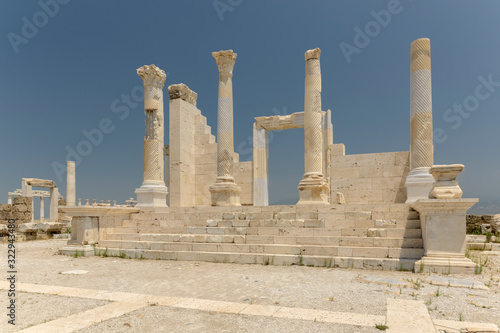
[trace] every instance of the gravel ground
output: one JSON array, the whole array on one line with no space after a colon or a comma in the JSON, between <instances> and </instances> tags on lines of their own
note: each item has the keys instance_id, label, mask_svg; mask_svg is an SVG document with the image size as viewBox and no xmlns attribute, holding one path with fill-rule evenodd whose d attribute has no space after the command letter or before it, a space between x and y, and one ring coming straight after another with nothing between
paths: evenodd
<instances>
[{"instance_id":1,"label":"gravel ground","mask_svg":"<svg viewBox=\"0 0 500 333\"><path fill-rule=\"evenodd\" d=\"M14 332L32 326L44 323L58 318L62 318L74 314L93 308L110 303L106 301L90 299L68 297L64 297L53 295L47 295L28 293L17 293L17 306L18 310L16 316L16 326L9 325L2 309L2 319L0 322L0 332ZM0 298L0 308L5 310L9 304L4 291L0 291L4 294Z\"/></svg>"},{"instance_id":2,"label":"gravel ground","mask_svg":"<svg viewBox=\"0 0 500 333\"><path fill-rule=\"evenodd\" d=\"M79 331L79 333L122 332L273 332L277 332L329 333L333 332L340 333L349 333L354 332L371 333L382 332L374 327L365 327L306 321L254 316L223 314L219 313L169 308L158 306L150 306L132 312L122 316Z\"/></svg>"},{"instance_id":3,"label":"gravel ground","mask_svg":"<svg viewBox=\"0 0 500 333\"><path fill-rule=\"evenodd\" d=\"M17 243L17 256L18 278L20 282L160 295L188 297L236 302L327 310L332 311L386 315L386 299L390 297L425 301L432 318L500 324L500 269L500 255L490 254L481 275L456 275L442 276L460 279L470 279L487 284L488 290L432 285L424 281L435 275L404 272L305 267L301 266L271 266L205 263L175 261L126 259L111 257L82 257L76 258L56 255L57 250L65 244L67 240L47 240ZM205 329L214 323L218 325L214 332L225 330L232 331L241 324L241 332L256 331L256 327L274 327L276 331L296 331L307 332L312 323L279 319L240 316L160 307L147 307L89 328L89 332L99 331L99 327L107 332L107 324L111 325L110 332L127 331L126 323L138 328L142 321L159 322L183 332ZM35 296L39 298L28 299L18 307L19 318L25 326L68 315L72 305L83 303L74 307L83 311L89 307L100 305L99 301L52 296ZM398 279L407 285L399 287L393 284L362 282L360 278L365 275ZM6 244L0 244L1 268L6 271ZM85 270L89 272L82 275L66 275L61 273L71 270ZM315 331L327 330L329 324L314 323ZM486 253L474 252L470 256L481 257L483 263L486 259ZM51 307L52 297L57 297L57 306ZM369 327L355 332L371 332ZM338 332L343 332L339 324Z\"/></svg>"}]
</instances>

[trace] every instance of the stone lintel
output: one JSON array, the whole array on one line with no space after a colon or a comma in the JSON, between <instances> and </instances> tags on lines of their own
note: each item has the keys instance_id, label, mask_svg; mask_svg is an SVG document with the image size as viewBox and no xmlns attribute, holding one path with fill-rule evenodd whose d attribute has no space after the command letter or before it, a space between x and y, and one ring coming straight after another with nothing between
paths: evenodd
<instances>
[{"instance_id":1,"label":"stone lintel","mask_svg":"<svg viewBox=\"0 0 500 333\"><path fill-rule=\"evenodd\" d=\"M127 214L136 213L140 211L140 207L120 207L98 206L74 206L72 207L60 207L61 211L66 214L70 216L105 216L120 215Z\"/></svg>"},{"instance_id":2,"label":"stone lintel","mask_svg":"<svg viewBox=\"0 0 500 333\"><path fill-rule=\"evenodd\" d=\"M27 185L34 187L38 187L53 188L57 187L54 181L50 180L43 179L29 178L23 178L23 181L25 181Z\"/></svg>"},{"instance_id":3,"label":"stone lintel","mask_svg":"<svg viewBox=\"0 0 500 333\"><path fill-rule=\"evenodd\" d=\"M186 85L182 83L178 84L174 84L168 87L169 95L170 100L177 99L179 98L195 106L196 106L197 102L197 94Z\"/></svg>"},{"instance_id":4,"label":"stone lintel","mask_svg":"<svg viewBox=\"0 0 500 333\"><path fill-rule=\"evenodd\" d=\"M299 128L304 128L304 111L299 111L301 112L296 112L289 115L283 115L267 116L255 117L257 128L261 128L265 129L269 131L276 130L281 130ZM327 112L326 111L321 111L323 117Z\"/></svg>"}]
</instances>

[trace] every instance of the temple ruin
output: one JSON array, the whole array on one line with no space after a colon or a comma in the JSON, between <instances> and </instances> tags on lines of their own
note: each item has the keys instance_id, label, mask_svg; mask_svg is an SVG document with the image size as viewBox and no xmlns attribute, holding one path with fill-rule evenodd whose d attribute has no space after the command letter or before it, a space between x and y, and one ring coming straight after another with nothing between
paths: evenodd
<instances>
[{"instance_id":1,"label":"temple ruin","mask_svg":"<svg viewBox=\"0 0 500 333\"><path fill-rule=\"evenodd\" d=\"M111 254L123 253L133 258L142 258L284 265L303 265L442 272L474 272L475 264L464 256L466 212L478 199L464 199L456 178L464 165L434 165L433 149L430 40L423 38L411 43L410 80L410 151L347 155L343 143L334 143L331 111L322 107L320 48L305 51L305 74L304 109L285 116L256 115L253 127L253 160L241 162L234 150L233 111L232 77L237 55L231 49L213 53L219 76L217 132L215 136L202 113L196 106L197 94L183 83L168 86L169 105L168 114L169 135L168 146L164 142L163 90L166 77L164 71L154 65L144 66L136 71L144 83L145 99L144 175L142 185L136 189L137 205L118 206L82 204L81 200L75 201L75 172L73 163L68 169L67 205L61 209L72 218L72 238L60 252L67 254L79 253L89 255L105 251ZM304 176L297 183L299 199L296 205L269 206L268 189L269 131L304 127Z\"/></svg>"}]
</instances>

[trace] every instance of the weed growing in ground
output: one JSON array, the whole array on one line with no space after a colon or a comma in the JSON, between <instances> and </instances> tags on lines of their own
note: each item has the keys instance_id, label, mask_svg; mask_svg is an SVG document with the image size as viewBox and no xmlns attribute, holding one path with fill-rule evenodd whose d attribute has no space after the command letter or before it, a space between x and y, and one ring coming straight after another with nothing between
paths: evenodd
<instances>
[{"instance_id":1,"label":"weed growing in ground","mask_svg":"<svg viewBox=\"0 0 500 333\"><path fill-rule=\"evenodd\" d=\"M383 324L376 324L375 327L376 328L379 330L380 330L384 331L388 329L389 327Z\"/></svg>"}]
</instances>

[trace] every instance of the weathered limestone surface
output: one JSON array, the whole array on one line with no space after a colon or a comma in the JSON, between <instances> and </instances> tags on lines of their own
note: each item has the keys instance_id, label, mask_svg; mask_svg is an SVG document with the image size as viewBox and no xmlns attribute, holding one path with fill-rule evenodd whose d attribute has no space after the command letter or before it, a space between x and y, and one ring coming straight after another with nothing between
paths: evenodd
<instances>
[{"instance_id":1,"label":"weathered limestone surface","mask_svg":"<svg viewBox=\"0 0 500 333\"><path fill-rule=\"evenodd\" d=\"M326 204L329 202L328 185L323 173L323 141L321 99L321 91L320 48L310 50L306 51L305 56L306 65L305 78L304 117L304 135L305 173L298 187L299 191L299 200L298 204L311 204L322 203Z\"/></svg>"},{"instance_id":2,"label":"weathered limestone surface","mask_svg":"<svg viewBox=\"0 0 500 333\"><path fill-rule=\"evenodd\" d=\"M76 202L76 188L75 167L75 162L73 161L67 161L67 174L66 191L66 195L67 205L71 206L75 206Z\"/></svg>"},{"instance_id":3,"label":"weathered limestone surface","mask_svg":"<svg viewBox=\"0 0 500 333\"><path fill-rule=\"evenodd\" d=\"M465 165L459 164L455 164L451 165L436 165L432 167L428 172L434 177L435 181L434 187L431 192L430 195L431 198L444 199L458 199L462 197L463 192L460 187L456 178L463 169Z\"/></svg>"},{"instance_id":4,"label":"weathered limestone surface","mask_svg":"<svg viewBox=\"0 0 500 333\"><path fill-rule=\"evenodd\" d=\"M233 70L237 54L230 50L214 52L211 54L215 58L219 73L218 121L217 124L217 178L215 184L210 187L212 205L217 206L237 206L241 205L240 200L241 187L236 184L234 177L234 145L233 122L233 103L232 82Z\"/></svg>"},{"instance_id":5,"label":"weathered limestone surface","mask_svg":"<svg viewBox=\"0 0 500 333\"><path fill-rule=\"evenodd\" d=\"M478 202L478 199L421 199L412 204L412 208L419 212L420 216L422 232L422 236L425 252L424 257L419 261L415 263L415 271L451 273L474 273L477 265L469 259L465 258L466 238L466 213L474 204Z\"/></svg>"},{"instance_id":6,"label":"weathered limestone surface","mask_svg":"<svg viewBox=\"0 0 500 333\"><path fill-rule=\"evenodd\" d=\"M159 207L166 206L166 198L168 191L164 181L164 130L163 89L166 77L165 72L154 65L149 65L137 69L137 73L143 81L144 85L144 103L146 132L144 140L144 155L143 182L140 188L136 189L137 201L137 205L145 207Z\"/></svg>"},{"instance_id":7,"label":"weathered limestone surface","mask_svg":"<svg viewBox=\"0 0 500 333\"><path fill-rule=\"evenodd\" d=\"M255 117L256 121L253 126L253 157L254 171L253 189L254 205L259 206L267 206L269 203L268 177L269 161L269 139L268 132L275 130L282 130L300 128L304 128L304 112L296 112L289 115L282 115ZM330 153L333 142L333 128L331 118L331 110L321 111L322 145L322 172L328 184L330 181L330 170L331 166Z\"/></svg>"},{"instance_id":8,"label":"weathered limestone surface","mask_svg":"<svg viewBox=\"0 0 500 333\"><path fill-rule=\"evenodd\" d=\"M427 199L434 183L434 178L429 174L428 170L432 167L434 158L433 151L432 97L431 80L431 71L430 40L426 38L422 38L414 41L411 45L411 71L410 94L410 118L411 140L410 152L411 156L411 170L406 180L407 194L407 203L412 203L419 199Z\"/></svg>"},{"instance_id":9,"label":"weathered limestone surface","mask_svg":"<svg viewBox=\"0 0 500 333\"><path fill-rule=\"evenodd\" d=\"M12 205L6 204L0 205L0 224L8 224L8 219L16 219L16 226L23 223L28 223L32 222L32 198L30 198L19 196L15 196L12 200Z\"/></svg>"},{"instance_id":10,"label":"weathered limestone surface","mask_svg":"<svg viewBox=\"0 0 500 333\"><path fill-rule=\"evenodd\" d=\"M189 92L187 86L183 84L175 84L168 87L170 96L169 111L169 147L170 175L169 179L170 197L170 207L177 207L210 206L212 202L211 194L209 188L216 182L217 172L217 145L215 136L211 133L211 127L207 125L207 119L196 106L195 92ZM253 161L239 162L238 153L233 154L233 170L235 182L240 185L242 190L240 200L242 205L253 205L253 182L252 175ZM183 93L176 93L179 89Z\"/></svg>"},{"instance_id":11,"label":"weathered limestone surface","mask_svg":"<svg viewBox=\"0 0 500 333\"><path fill-rule=\"evenodd\" d=\"M31 178L30 177L22 180L25 180L27 184L33 187L39 187L52 188L56 187L55 181L42 179Z\"/></svg>"},{"instance_id":12,"label":"weathered limestone surface","mask_svg":"<svg viewBox=\"0 0 500 333\"><path fill-rule=\"evenodd\" d=\"M180 84L175 84L168 87L169 95L169 99L172 100L180 98L181 99L191 104L196 107L197 99L197 94L193 91L186 85L182 83Z\"/></svg>"},{"instance_id":13,"label":"weathered limestone surface","mask_svg":"<svg viewBox=\"0 0 500 333\"><path fill-rule=\"evenodd\" d=\"M343 155L345 148L343 144L334 144L332 147L331 158L332 163L330 175L331 179L331 195L333 199L337 192L343 193L346 204L363 203L404 203L406 199L405 179L409 171L409 152L398 152L367 154L347 155Z\"/></svg>"}]
</instances>

